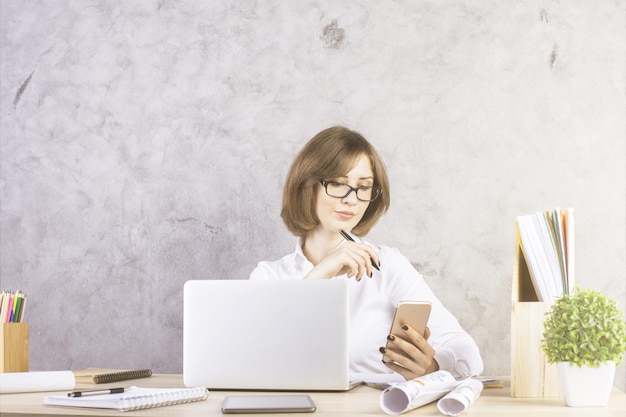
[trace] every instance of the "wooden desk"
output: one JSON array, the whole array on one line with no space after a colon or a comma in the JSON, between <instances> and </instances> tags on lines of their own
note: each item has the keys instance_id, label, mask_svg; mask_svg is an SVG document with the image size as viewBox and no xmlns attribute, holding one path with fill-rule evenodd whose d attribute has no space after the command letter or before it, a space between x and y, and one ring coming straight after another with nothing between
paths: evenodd
<instances>
[{"instance_id":1,"label":"wooden desk","mask_svg":"<svg viewBox=\"0 0 626 417\"><path fill-rule=\"evenodd\" d=\"M612 393L609 404L605 407L583 408L571 408L564 405L561 399L529 399L511 398L507 379L504 388L486 388L477 401L461 416L563 416L624 417L626 413L626 394L616 389ZM6 394L0 395L0 415L5 417L36 415L86 415L157 416L201 417L220 416L223 398L227 395L240 395L244 392L211 391L206 401L121 413L106 411L43 406L42 402L44 395L58 395L59 393L38 393ZM309 393L317 406L317 412L310 414L276 414L276 416L284 416L303 417L307 415L322 417L327 416L339 416L343 417L376 415L385 416L379 405L380 390L364 386L359 386L349 392L342 393L320 392ZM135 385L145 387L183 387L182 375L153 375L152 377L110 384L98 384L98 388ZM441 416L435 402L402 415L415 416ZM77 384L77 389L95 389L93 384Z\"/></svg>"}]
</instances>

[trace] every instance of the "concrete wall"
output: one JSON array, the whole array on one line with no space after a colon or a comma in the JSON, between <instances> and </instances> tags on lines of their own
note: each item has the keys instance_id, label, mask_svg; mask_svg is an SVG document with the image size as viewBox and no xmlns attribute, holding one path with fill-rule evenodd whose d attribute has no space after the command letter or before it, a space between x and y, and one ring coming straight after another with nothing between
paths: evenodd
<instances>
[{"instance_id":1,"label":"concrete wall","mask_svg":"<svg viewBox=\"0 0 626 417\"><path fill-rule=\"evenodd\" d=\"M156 372L182 372L182 285L188 279L246 278L258 261L277 258L293 249L295 241L280 222L279 211L282 184L290 161L306 140L328 125L343 124L362 132L378 147L388 166L393 186L391 209L368 239L399 248L425 276L430 285L481 345L488 374L509 374L511 281L515 240L514 217L559 206L576 208L577 282L604 291L625 305L625 154L625 1L523 1L411 1L222 1L23 1L1 0L1 131L1 288L23 289L29 296L27 319L31 327L31 368L37 371L91 366L150 367ZM616 384L624 389L624 365L618 371Z\"/></svg>"}]
</instances>

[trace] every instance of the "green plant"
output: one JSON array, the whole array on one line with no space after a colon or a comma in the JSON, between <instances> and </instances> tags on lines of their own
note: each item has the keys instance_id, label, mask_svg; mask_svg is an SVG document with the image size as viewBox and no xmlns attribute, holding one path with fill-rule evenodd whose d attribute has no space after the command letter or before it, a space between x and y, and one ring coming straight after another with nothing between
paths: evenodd
<instances>
[{"instance_id":1,"label":"green plant","mask_svg":"<svg viewBox=\"0 0 626 417\"><path fill-rule=\"evenodd\" d=\"M608 361L612 361L619 365L626 350L626 325L622 314L615 302L599 292L591 289L581 290L577 288L569 295L565 295L553 303L544 323L544 330L542 344L542 349L546 355L549 363L566 361L574 365L596 367Z\"/></svg>"}]
</instances>

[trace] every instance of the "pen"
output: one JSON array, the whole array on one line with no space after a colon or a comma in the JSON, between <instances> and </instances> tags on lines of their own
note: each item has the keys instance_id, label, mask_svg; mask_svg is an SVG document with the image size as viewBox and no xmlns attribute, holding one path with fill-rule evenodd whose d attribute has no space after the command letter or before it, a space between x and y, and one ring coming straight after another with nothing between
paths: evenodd
<instances>
[{"instance_id":1,"label":"pen","mask_svg":"<svg viewBox=\"0 0 626 417\"><path fill-rule=\"evenodd\" d=\"M72 392L68 393L68 397L78 397L98 395L114 394L119 393L123 393L125 389L122 387L116 388L99 390L77 391Z\"/></svg>"},{"instance_id":2,"label":"pen","mask_svg":"<svg viewBox=\"0 0 626 417\"><path fill-rule=\"evenodd\" d=\"M354 239L347 233L342 230L340 230L340 234L348 241L354 242ZM375 269L380 271L379 267L376 265L374 261L370 258L371 263L372 265Z\"/></svg>"}]
</instances>

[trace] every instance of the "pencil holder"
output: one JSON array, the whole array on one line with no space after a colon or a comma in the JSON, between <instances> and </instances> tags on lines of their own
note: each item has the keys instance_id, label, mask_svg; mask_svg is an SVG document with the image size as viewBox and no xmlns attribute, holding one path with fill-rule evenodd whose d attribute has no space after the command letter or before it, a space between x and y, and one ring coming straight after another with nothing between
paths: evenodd
<instances>
[{"instance_id":1,"label":"pencil holder","mask_svg":"<svg viewBox=\"0 0 626 417\"><path fill-rule=\"evenodd\" d=\"M513 291L511 322L511 397L537 398L548 397L560 397L560 388L556 364L549 364L545 355L541 349L540 344L543 337L545 314L550 309L551 303L539 301L531 280L529 270L520 247L517 244L513 282Z\"/></svg>"},{"instance_id":2,"label":"pencil holder","mask_svg":"<svg viewBox=\"0 0 626 417\"><path fill-rule=\"evenodd\" d=\"M0 326L0 373L17 372L29 372L29 340L28 323L5 323Z\"/></svg>"}]
</instances>

